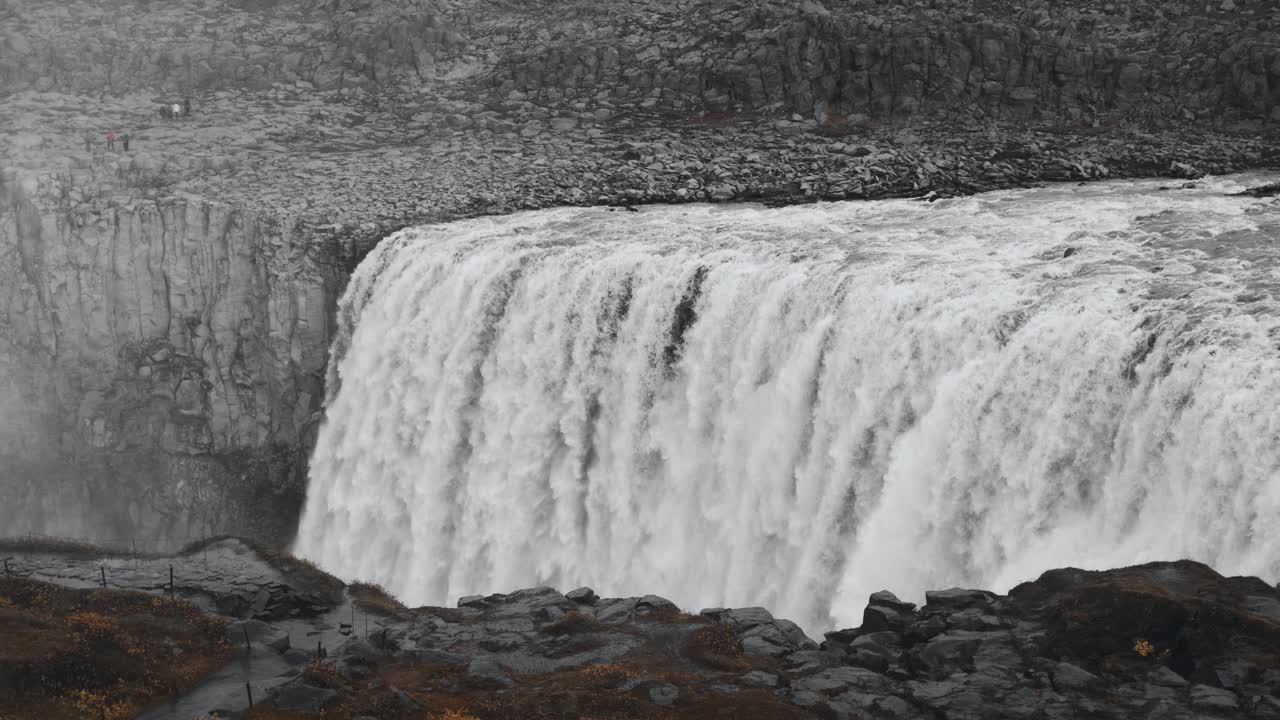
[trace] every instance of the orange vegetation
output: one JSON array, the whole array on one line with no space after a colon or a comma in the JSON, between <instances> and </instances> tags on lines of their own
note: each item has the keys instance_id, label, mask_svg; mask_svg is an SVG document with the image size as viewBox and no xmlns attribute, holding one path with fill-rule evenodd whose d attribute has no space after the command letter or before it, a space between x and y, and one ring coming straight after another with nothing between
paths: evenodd
<instances>
[{"instance_id":1,"label":"orange vegetation","mask_svg":"<svg viewBox=\"0 0 1280 720\"><path fill-rule=\"evenodd\" d=\"M207 615L188 603L138 593L108 590L76 590L24 579L0 578L0 678L0 716L9 720L75 720L106 717L110 720L134 717L144 707L190 687L225 663L234 652L223 639L224 621Z\"/></svg>"}]
</instances>

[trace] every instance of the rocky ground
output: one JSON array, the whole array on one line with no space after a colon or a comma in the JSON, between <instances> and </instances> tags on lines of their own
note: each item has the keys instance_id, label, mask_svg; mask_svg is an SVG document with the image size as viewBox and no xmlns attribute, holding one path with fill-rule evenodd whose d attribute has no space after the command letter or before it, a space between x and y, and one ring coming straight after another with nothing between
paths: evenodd
<instances>
[{"instance_id":1,"label":"rocky ground","mask_svg":"<svg viewBox=\"0 0 1280 720\"><path fill-rule=\"evenodd\" d=\"M266 558L236 539L223 539L174 557L135 558L10 551L9 576L86 589L106 577L108 587L168 595L167 568L175 567L175 595L231 619L224 636L239 655L202 684L141 716L151 718L194 717L480 718L978 718L1280 718L1280 590L1256 578L1225 578L1194 562L1157 563L1103 572L1057 569L1002 596L981 590L951 589L928 593L922 608L882 591L871 596L860 627L826 633L821 642L763 608L707 609L688 614L661 597L601 598L587 587L563 594L547 587L459 599L458 608L406 608L373 586L357 584L341 589L315 569Z\"/></svg>"},{"instance_id":2,"label":"rocky ground","mask_svg":"<svg viewBox=\"0 0 1280 720\"><path fill-rule=\"evenodd\" d=\"M559 205L755 201L778 203L913 196L949 196L1050 182L1157 176L1188 178L1280 165L1280 144L1267 134L1226 135L1187 128L1147 131L1116 128L1027 127L976 124L966 127L924 122L907 127L846 127L836 130L800 116L768 117L728 113L667 117L632 107L618 114L558 116L553 108L534 106L513 113L441 114L413 106L370 109L348 94L317 92L301 82L262 93L223 91L195 96L193 116L168 121L157 116L152 97L142 95L96 99L44 93L20 93L0 107L0 120L14 132L0 138L0 151L10 159L10 172L34 185L32 195L55 200L68 212L95 215L175 196L199 197L260 208L304 222L318 232L353 237L356 256L390 231L411 224ZM105 127L130 135L130 151L105 149Z\"/></svg>"}]
</instances>

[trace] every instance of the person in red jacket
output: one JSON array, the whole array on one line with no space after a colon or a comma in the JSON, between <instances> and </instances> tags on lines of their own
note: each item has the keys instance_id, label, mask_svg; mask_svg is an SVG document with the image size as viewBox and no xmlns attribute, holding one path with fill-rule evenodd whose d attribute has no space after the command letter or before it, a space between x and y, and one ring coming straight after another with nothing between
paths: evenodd
<instances>
[{"instance_id":1,"label":"person in red jacket","mask_svg":"<svg viewBox=\"0 0 1280 720\"><path fill-rule=\"evenodd\" d=\"M114 132L110 128L106 132L106 136L107 148L109 151L114 150L114 146L115 136Z\"/></svg>"}]
</instances>

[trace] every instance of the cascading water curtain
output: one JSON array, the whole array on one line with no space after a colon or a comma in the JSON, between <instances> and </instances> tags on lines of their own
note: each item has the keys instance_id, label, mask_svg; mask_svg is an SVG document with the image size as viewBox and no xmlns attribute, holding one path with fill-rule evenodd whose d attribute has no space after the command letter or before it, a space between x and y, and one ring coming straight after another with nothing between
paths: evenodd
<instances>
[{"instance_id":1,"label":"cascading water curtain","mask_svg":"<svg viewBox=\"0 0 1280 720\"><path fill-rule=\"evenodd\" d=\"M926 589L957 584L1005 589L1055 566L1101 567L1190 556L1228 572L1280 575L1280 270L1280 204L1222 196L1240 180L1220 178L1197 189L1163 194L1147 182L1009 192L930 204L905 201L831 204L777 210L698 206L647 209L638 215L570 208L404 231L383 242L356 272L341 307L341 336L334 346L327 416L316 448L297 550L342 576L379 581L411 603L447 604L463 594L589 583L604 595L663 593L685 607L763 605L814 630L858 623L868 593L885 588L917 600Z\"/></svg>"}]
</instances>

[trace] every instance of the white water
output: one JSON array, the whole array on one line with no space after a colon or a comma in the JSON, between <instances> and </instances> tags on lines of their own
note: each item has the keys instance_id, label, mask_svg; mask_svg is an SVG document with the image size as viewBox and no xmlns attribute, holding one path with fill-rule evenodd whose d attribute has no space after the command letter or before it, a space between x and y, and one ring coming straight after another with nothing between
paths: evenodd
<instances>
[{"instance_id":1,"label":"white water","mask_svg":"<svg viewBox=\"0 0 1280 720\"><path fill-rule=\"evenodd\" d=\"M917 601L926 589L958 584L1002 590L1056 566L1106 567L1157 559L1196 558L1228 573L1280 574L1280 201L1222 197L1264 177L1208 180L1200 189L1157 192L1154 181L1006 192L930 204L906 201L829 204L784 209L696 206L645 209L638 214L568 208L413 229L387 239L359 268L342 303L326 422L320 433L297 549L342 576L379 581L411 603L447 604L460 596L552 583L564 590L587 583L604 595L662 593L684 607L763 605L814 630L858 624L868 594L884 587ZM674 318L702 269L694 321L674 344Z\"/></svg>"}]
</instances>

